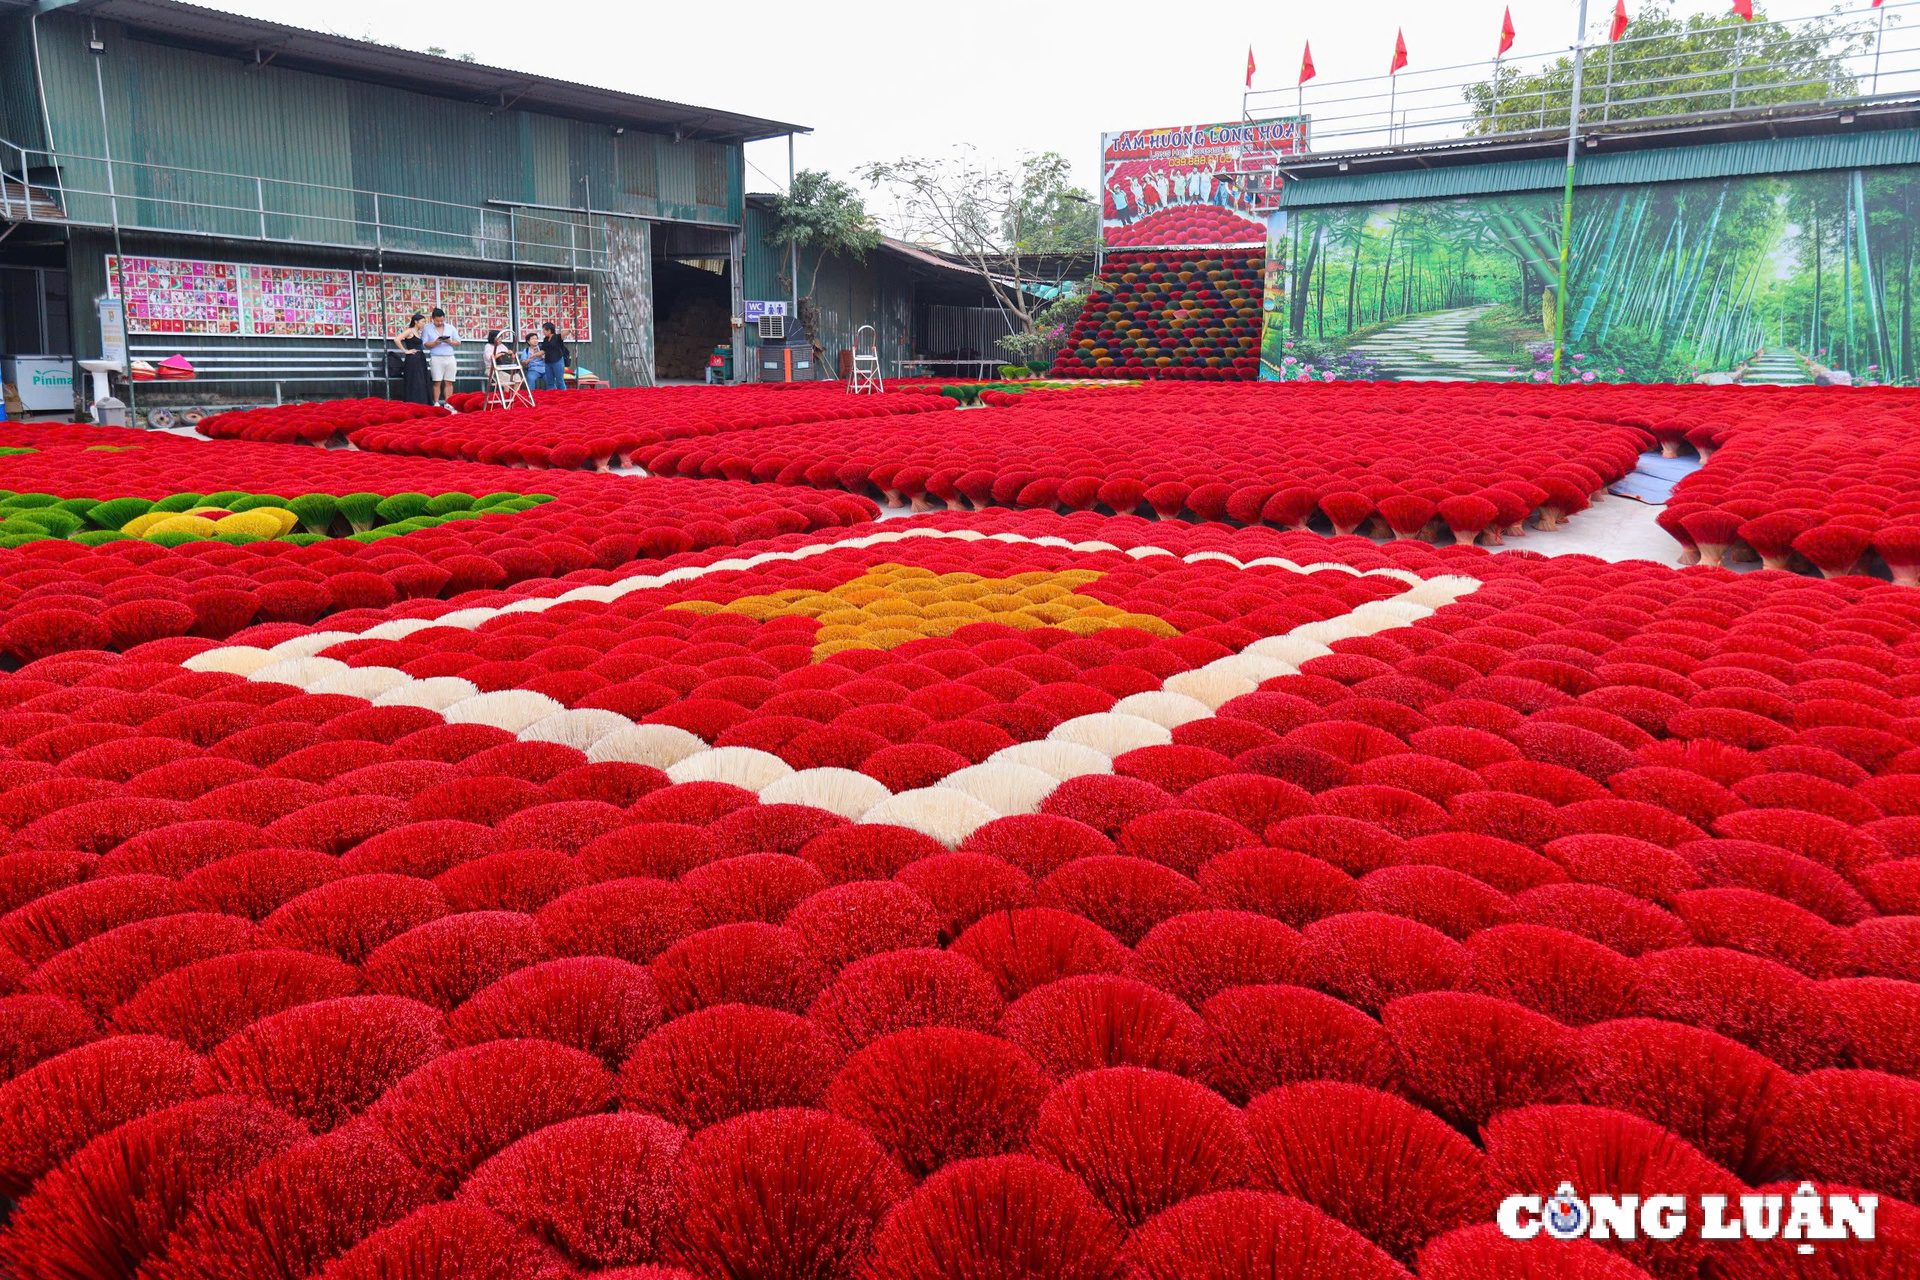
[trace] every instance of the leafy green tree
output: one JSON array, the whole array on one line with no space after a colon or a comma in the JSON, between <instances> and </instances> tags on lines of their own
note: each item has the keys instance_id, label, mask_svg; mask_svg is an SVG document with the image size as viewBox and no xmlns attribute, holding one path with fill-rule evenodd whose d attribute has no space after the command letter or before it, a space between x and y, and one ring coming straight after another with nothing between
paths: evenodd
<instances>
[{"instance_id":1,"label":"leafy green tree","mask_svg":"<svg viewBox=\"0 0 1920 1280\"><path fill-rule=\"evenodd\" d=\"M1626 39L1615 45L1605 41L1611 14L1605 12L1590 34L1583 81L1581 119L1582 128L1629 126L1635 121L1712 111L1816 101L1859 93L1859 84L1846 59L1872 49L1875 33L1873 23L1826 18L1788 26L1746 21L1727 13L1676 17L1665 5L1653 4L1636 13ZM1569 54L1536 71L1502 65L1492 77L1464 89L1472 114L1469 132L1487 134L1568 127L1573 61Z\"/></svg>"},{"instance_id":2,"label":"leafy green tree","mask_svg":"<svg viewBox=\"0 0 1920 1280\"><path fill-rule=\"evenodd\" d=\"M942 245L978 273L1017 335L1035 335L1042 327L1041 313L1067 289L1077 257L1092 254L1098 239L1096 206L1089 194L1071 183L1071 164L1056 151L1026 155L1012 168L982 162L964 147L945 160L910 158L865 166L860 176L873 187L886 189L895 203L905 238Z\"/></svg>"},{"instance_id":3,"label":"leafy green tree","mask_svg":"<svg viewBox=\"0 0 1920 1280\"><path fill-rule=\"evenodd\" d=\"M1003 220L1002 235L1015 252L1026 254L1071 254L1091 251L1099 235L1097 208L1088 193L1071 182L1071 166L1062 154L1050 151L1023 157L1018 175L1017 204Z\"/></svg>"},{"instance_id":4,"label":"leafy green tree","mask_svg":"<svg viewBox=\"0 0 1920 1280\"><path fill-rule=\"evenodd\" d=\"M1063 286L1051 301L1040 307L1033 317L1034 327L1032 331L1012 334L1003 339L1001 345L1018 359L1032 363L1050 361L1064 344L1069 327L1081 312L1089 295L1093 290L1105 287L1096 277Z\"/></svg>"},{"instance_id":5,"label":"leafy green tree","mask_svg":"<svg viewBox=\"0 0 1920 1280\"><path fill-rule=\"evenodd\" d=\"M778 277L782 283L794 288L793 265L807 255L812 255L812 267L803 292L797 289L799 318L810 337L817 357L824 351L818 340L817 310L813 300L822 264L832 255L864 260L867 253L878 247L883 237L856 189L821 171L802 169L795 174L789 192L775 196L769 213L770 227L762 239L771 247L786 251Z\"/></svg>"},{"instance_id":6,"label":"leafy green tree","mask_svg":"<svg viewBox=\"0 0 1920 1280\"><path fill-rule=\"evenodd\" d=\"M770 228L764 238L767 245L782 249L797 249L816 256L802 298L812 298L822 262L829 256L844 256L861 260L881 243L882 235L855 188L818 170L800 170L794 177L789 193L775 195L769 212ZM781 271L782 283L793 284L787 271Z\"/></svg>"}]
</instances>

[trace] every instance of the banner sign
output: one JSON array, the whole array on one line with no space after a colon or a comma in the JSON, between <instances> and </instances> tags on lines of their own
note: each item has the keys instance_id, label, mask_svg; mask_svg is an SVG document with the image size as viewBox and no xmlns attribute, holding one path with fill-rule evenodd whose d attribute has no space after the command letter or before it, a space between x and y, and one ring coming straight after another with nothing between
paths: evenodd
<instances>
[{"instance_id":1,"label":"banner sign","mask_svg":"<svg viewBox=\"0 0 1920 1280\"><path fill-rule=\"evenodd\" d=\"M1261 245L1265 235L1265 215L1281 183L1277 168L1281 157L1306 151L1309 125L1305 116L1124 131L1102 135L1102 235L1107 248L1221 247Z\"/></svg>"},{"instance_id":2,"label":"banner sign","mask_svg":"<svg viewBox=\"0 0 1920 1280\"><path fill-rule=\"evenodd\" d=\"M105 295L95 300L101 331L101 362L110 364L124 374L130 367L127 346L127 326L124 300Z\"/></svg>"}]
</instances>

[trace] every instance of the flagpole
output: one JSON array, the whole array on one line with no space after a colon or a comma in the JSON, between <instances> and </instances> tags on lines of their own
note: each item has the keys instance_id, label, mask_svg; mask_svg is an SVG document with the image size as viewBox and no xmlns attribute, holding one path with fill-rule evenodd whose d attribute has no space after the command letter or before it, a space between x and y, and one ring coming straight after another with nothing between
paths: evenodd
<instances>
[{"instance_id":1,"label":"flagpole","mask_svg":"<svg viewBox=\"0 0 1920 1280\"><path fill-rule=\"evenodd\" d=\"M1580 0L1574 55L1567 155L1563 204L1562 235L1559 258L1558 298L1556 307L1552 380L1559 383L1563 367L1573 213L1573 204L1578 141L1587 13L1587 0Z\"/></svg>"},{"instance_id":2,"label":"flagpole","mask_svg":"<svg viewBox=\"0 0 1920 1280\"><path fill-rule=\"evenodd\" d=\"M1878 9L1878 30L1876 36L1874 66L1871 85L1871 93L1877 95L1882 46L1884 38L1884 32L1886 12L1884 5L1880 5Z\"/></svg>"},{"instance_id":3,"label":"flagpole","mask_svg":"<svg viewBox=\"0 0 1920 1280\"><path fill-rule=\"evenodd\" d=\"M1500 132L1501 102L1504 89L1500 78L1504 54L1511 46L1515 34L1512 26L1510 5L1503 12L1500 42L1493 63L1493 132Z\"/></svg>"}]
</instances>

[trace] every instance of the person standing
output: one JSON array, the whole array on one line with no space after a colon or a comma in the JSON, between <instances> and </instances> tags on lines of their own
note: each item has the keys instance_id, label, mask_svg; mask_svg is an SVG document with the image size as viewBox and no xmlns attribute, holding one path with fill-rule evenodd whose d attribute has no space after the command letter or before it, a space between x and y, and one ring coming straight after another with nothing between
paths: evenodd
<instances>
[{"instance_id":1,"label":"person standing","mask_svg":"<svg viewBox=\"0 0 1920 1280\"><path fill-rule=\"evenodd\" d=\"M565 372L571 356L570 351L558 333L555 325L549 321L543 325L543 338L541 344L541 354L546 366L544 381L536 389L565 390Z\"/></svg>"},{"instance_id":2,"label":"person standing","mask_svg":"<svg viewBox=\"0 0 1920 1280\"><path fill-rule=\"evenodd\" d=\"M453 392L457 371L456 348L461 339L442 308L434 307L430 321L421 332L433 385L433 402L436 407L452 408L448 402Z\"/></svg>"},{"instance_id":3,"label":"person standing","mask_svg":"<svg viewBox=\"0 0 1920 1280\"><path fill-rule=\"evenodd\" d=\"M1152 175L1147 175L1139 185L1138 203L1144 218L1158 212L1163 203L1162 198Z\"/></svg>"},{"instance_id":4,"label":"person standing","mask_svg":"<svg viewBox=\"0 0 1920 1280\"><path fill-rule=\"evenodd\" d=\"M425 314L416 312L411 316L408 324L393 340L396 347L403 352L401 376L402 384L402 399L405 403L433 404L433 390L421 332L426 319Z\"/></svg>"}]
</instances>

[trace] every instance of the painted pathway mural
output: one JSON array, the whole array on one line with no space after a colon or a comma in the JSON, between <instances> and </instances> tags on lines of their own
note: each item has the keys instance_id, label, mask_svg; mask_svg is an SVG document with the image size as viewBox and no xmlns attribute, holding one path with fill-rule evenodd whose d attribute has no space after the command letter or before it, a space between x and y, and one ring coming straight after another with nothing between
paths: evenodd
<instances>
[{"instance_id":1,"label":"painted pathway mural","mask_svg":"<svg viewBox=\"0 0 1920 1280\"><path fill-rule=\"evenodd\" d=\"M1802 383L1829 369L1849 371L1856 382L1914 383L1920 376L1913 326L1917 167L1899 167L1583 189L1576 196L1566 334L1573 365L1582 380L1618 382L1689 381L1715 373L1754 383ZM1270 220L1261 375L1269 379L1309 376L1500 380L1545 378L1559 308L1560 194L1540 191L1423 201L1279 211Z\"/></svg>"}]
</instances>

